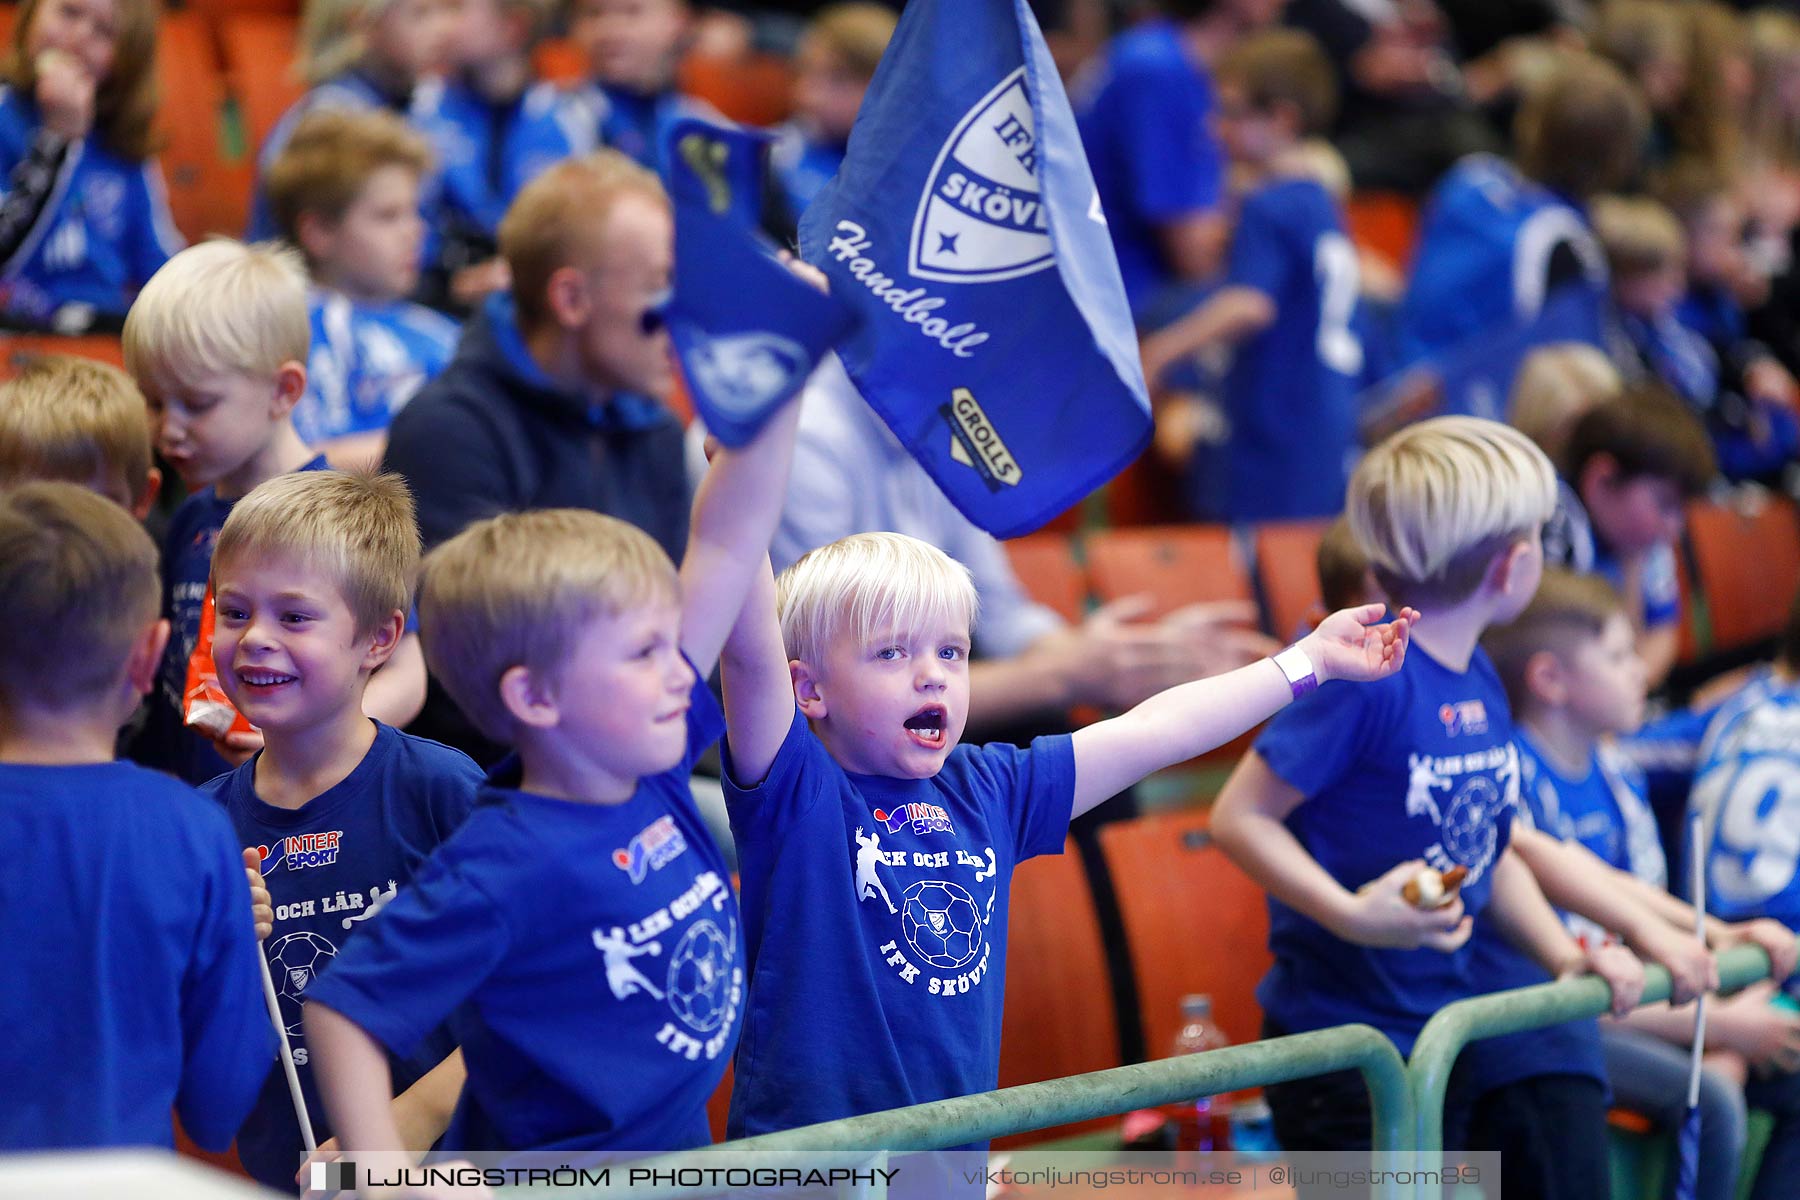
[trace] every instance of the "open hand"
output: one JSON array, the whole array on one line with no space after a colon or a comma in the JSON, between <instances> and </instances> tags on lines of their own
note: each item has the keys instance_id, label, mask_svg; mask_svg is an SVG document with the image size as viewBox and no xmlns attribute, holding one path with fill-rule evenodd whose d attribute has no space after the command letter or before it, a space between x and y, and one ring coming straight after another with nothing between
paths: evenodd
<instances>
[{"instance_id":1,"label":"open hand","mask_svg":"<svg viewBox=\"0 0 1800 1200\"><path fill-rule=\"evenodd\" d=\"M1321 683L1334 679L1354 681L1371 681L1383 678L1399 670L1403 663L1412 625L1421 618L1417 610L1404 607L1394 621L1376 625L1386 610L1380 603L1334 612L1300 643Z\"/></svg>"},{"instance_id":2,"label":"open hand","mask_svg":"<svg viewBox=\"0 0 1800 1200\"><path fill-rule=\"evenodd\" d=\"M1472 918L1466 915L1460 895L1440 907L1420 909L1405 899L1404 888L1426 865L1421 859L1398 864L1357 891L1332 931L1347 941L1373 947L1401 949L1428 948L1450 953L1464 945L1472 934Z\"/></svg>"}]
</instances>

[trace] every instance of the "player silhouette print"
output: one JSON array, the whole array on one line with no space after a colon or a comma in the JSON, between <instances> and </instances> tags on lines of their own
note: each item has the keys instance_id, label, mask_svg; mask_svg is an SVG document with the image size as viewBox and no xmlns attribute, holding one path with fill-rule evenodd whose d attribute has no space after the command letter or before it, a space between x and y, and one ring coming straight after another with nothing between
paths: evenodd
<instances>
[{"instance_id":1,"label":"player silhouette print","mask_svg":"<svg viewBox=\"0 0 1800 1200\"><path fill-rule=\"evenodd\" d=\"M878 893L892 915L898 912L877 873L877 867L881 860L878 833L870 833L866 838L860 825L855 831L855 839L859 847L856 860L856 889L859 902L873 896Z\"/></svg>"},{"instance_id":2,"label":"player silhouette print","mask_svg":"<svg viewBox=\"0 0 1800 1200\"><path fill-rule=\"evenodd\" d=\"M660 943L652 942L640 948L631 946L620 927L614 927L608 936L598 929L593 930L592 935L595 946L603 954L608 985L617 999L624 1000L641 989L657 1000L665 999L663 993L632 965L633 958L647 954L653 956L660 955Z\"/></svg>"}]
</instances>

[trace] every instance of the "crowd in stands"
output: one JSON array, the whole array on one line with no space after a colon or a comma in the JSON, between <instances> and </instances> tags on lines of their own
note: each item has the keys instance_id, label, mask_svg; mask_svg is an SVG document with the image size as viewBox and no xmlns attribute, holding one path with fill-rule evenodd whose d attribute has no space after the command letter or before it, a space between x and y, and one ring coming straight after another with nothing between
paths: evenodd
<instances>
[{"instance_id":1,"label":"crowd in stands","mask_svg":"<svg viewBox=\"0 0 1800 1200\"><path fill-rule=\"evenodd\" d=\"M1734 1196L1750 1107L1775 1117L1752 1196L1800 1188L1800 1013L1779 1003L1800 928L1800 602L1775 656L1693 693L1683 524L1694 503L1789 505L1800 489L1800 19L1790 7L1674 0L1033 0L1075 112L1140 342L1155 441L1130 476L1160 499L1152 520L1315 531L1324 617L1268 637L1248 600L1157 607L1140 595L1061 614L935 486L832 360L748 446L714 452L686 407L663 316L675 256L665 131L685 116L771 120L760 226L783 244L840 166L897 14L869 0L740 11L652 0L308 0L292 27L297 98L246 150L245 229L177 230L157 161L157 7L149 0L22 0L0 77L0 326L18 333L116 336L116 366L51 354L6 372L0 424L0 841L29 849L26 889L69 898L50 915L0 879L0 930L31 989L0 985L1 1074L43 1082L0 1103L0 1150L172 1142L168 1118L288 1192L303 1154L294 1094L273 1056L255 960L272 966L300 1103L349 1150L676 1149L709 1142L705 1105L733 1063L730 1133L749 1135L995 1087L1012 871L1096 825L1133 814L1139 781L1260 729L1212 806L1216 842L1268 893L1274 966L1258 993L1266 1037L1364 1021L1408 1053L1431 1014L1456 999L1592 972L1612 990L1613 1015L1477 1043L1452 1081L1446 1144L1504 1151L1508 1196L1604 1196L1608 1102L1678 1123L1693 999L1719 984L1711 948L1762 946L1776 981L1720 1004L1708 1044L1700 1195ZM1269 1087L1277 1135L1288 1149L1367 1149L1372 1127L1358 1074ZM1700 854L1714 899L1702 948L1674 868ZM700 61L738 80L776 64L777 100L694 86ZM1404 898L1422 868L1467 873L1441 907ZM1636 1011L1647 962L1669 968L1676 1004ZM1704 846L1670 835L1691 805L1706 815Z\"/></svg>"}]
</instances>

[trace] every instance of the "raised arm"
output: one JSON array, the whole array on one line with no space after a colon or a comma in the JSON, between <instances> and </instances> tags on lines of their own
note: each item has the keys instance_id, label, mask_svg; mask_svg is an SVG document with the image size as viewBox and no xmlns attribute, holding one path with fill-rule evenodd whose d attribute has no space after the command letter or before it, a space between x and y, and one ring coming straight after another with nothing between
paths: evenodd
<instances>
[{"instance_id":1,"label":"raised arm","mask_svg":"<svg viewBox=\"0 0 1800 1200\"><path fill-rule=\"evenodd\" d=\"M759 572L767 574L768 548L785 500L800 407L796 400L772 416L754 440L739 450L721 450L714 458L696 494L687 550L681 566L682 605L681 647L702 674L710 674Z\"/></svg>"},{"instance_id":2,"label":"raised arm","mask_svg":"<svg viewBox=\"0 0 1800 1200\"><path fill-rule=\"evenodd\" d=\"M788 661L777 616L773 575L765 555L725 646L720 666L733 781L743 788L756 787L765 778L797 714Z\"/></svg>"},{"instance_id":3,"label":"raised arm","mask_svg":"<svg viewBox=\"0 0 1800 1200\"><path fill-rule=\"evenodd\" d=\"M1156 694L1119 717L1083 728L1074 735L1076 774L1074 813L1079 815L1158 769L1177 764L1222 744L1272 715L1293 698L1288 679L1272 659L1264 659L1223 675L1182 684ZM1299 644L1321 684L1331 679L1374 680L1397 671L1403 662L1411 622L1418 615L1408 608L1391 624L1375 626L1385 610L1380 604L1336 612Z\"/></svg>"}]
</instances>

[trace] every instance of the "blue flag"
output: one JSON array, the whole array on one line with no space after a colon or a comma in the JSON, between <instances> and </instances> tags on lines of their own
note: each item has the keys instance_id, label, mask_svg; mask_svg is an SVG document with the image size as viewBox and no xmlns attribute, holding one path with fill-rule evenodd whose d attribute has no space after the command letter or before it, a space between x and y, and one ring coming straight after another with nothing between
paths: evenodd
<instances>
[{"instance_id":1,"label":"blue flag","mask_svg":"<svg viewBox=\"0 0 1800 1200\"><path fill-rule=\"evenodd\" d=\"M798 392L821 357L853 327L856 318L848 308L804 281L770 255L754 227L762 194L762 155L768 136L742 129L729 129L687 118L670 126L666 158L675 219L675 263L672 295L663 313L696 410L709 431L728 447L739 447L752 439L769 416Z\"/></svg>"},{"instance_id":2,"label":"blue flag","mask_svg":"<svg viewBox=\"0 0 1800 1200\"><path fill-rule=\"evenodd\" d=\"M839 350L845 366L866 399L965 516L1002 538L1027 533L1075 503L1134 459L1150 440L1151 421L1131 318L1107 229L1066 96L1026 0L910 0L869 88L839 173L807 209L800 224L801 254L831 277L833 293L860 314L863 326Z\"/></svg>"}]
</instances>

